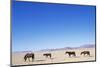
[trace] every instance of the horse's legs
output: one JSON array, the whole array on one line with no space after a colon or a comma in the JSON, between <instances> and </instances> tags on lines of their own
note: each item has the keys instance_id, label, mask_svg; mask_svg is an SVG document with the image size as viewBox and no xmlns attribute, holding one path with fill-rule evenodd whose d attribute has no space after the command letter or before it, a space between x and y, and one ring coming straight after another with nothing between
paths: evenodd
<instances>
[{"instance_id":1,"label":"horse's legs","mask_svg":"<svg viewBox=\"0 0 100 67\"><path fill-rule=\"evenodd\" d=\"M47 54L46 57L47 58L48 58Z\"/></svg>"},{"instance_id":2,"label":"horse's legs","mask_svg":"<svg viewBox=\"0 0 100 67\"><path fill-rule=\"evenodd\" d=\"M50 54L50 58L51 60L51 56Z\"/></svg>"},{"instance_id":3,"label":"horse's legs","mask_svg":"<svg viewBox=\"0 0 100 67\"><path fill-rule=\"evenodd\" d=\"M71 54L69 54L69 57L71 57Z\"/></svg>"},{"instance_id":4,"label":"horse's legs","mask_svg":"<svg viewBox=\"0 0 100 67\"><path fill-rule=\"evenodd\" d=\"M28 57L29 62L30 62L30 58Z\"/></svg>"},{"instance_id":5,"label":"horse's legs","mask_svg":"<svg viewBox=\"0 0 100 67\"><path fill-rule=\"evenodd\" d=\"M34 61L33 57L32 59L32 63Z\"/></svg>"},{"instance_id":6,"label":"horse's legs","mask_svg":"<svg viewBox=\"0 0 100 67\"><path fill-rule=\"evenodd\" d=\"M76 56L76 54L73 55Z\"/></svg>"},{"instance_id":7,"label":"horse's legs","mask_svg":"<svg viewBox=\"0 0 100 67\"><path fill-rule=\"evenodd\" d=\"M32 61L33 63L34 59L32 56Z\"/></svg>"},{"instance_id":8,"label":"horse's legs","mask_svg":"<svg viewBox=\"0 0 100 67\"><path fill-rule=\"evenodd\" d=\"M85 56L86 56L85 52L84 55Z\"/></svg>"}]
</instances>

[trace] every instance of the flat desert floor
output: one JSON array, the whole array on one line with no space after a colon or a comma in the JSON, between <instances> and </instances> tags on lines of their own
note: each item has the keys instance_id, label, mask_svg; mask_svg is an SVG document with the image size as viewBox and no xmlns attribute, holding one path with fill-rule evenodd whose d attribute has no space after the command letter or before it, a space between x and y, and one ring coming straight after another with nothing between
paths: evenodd
<instances>
[{"instance_id":1,"label":"flat desert floor","mask_svg":"<svg viewBox=\"0 0 100 67\"><path fill-rule=\"evenodd\" d=\"M24 58L24 57L27 52L16 52L12 53L12 65L22 65L37 64L41 64L56 63L61 63L65 62L63 63L67 62L65 63L69 62L73 62L86 61L95 61L95 48L81 48L77 49L71 49L61 50L47 51L38 51L32 52L35 54L35 58L33 62L29 62L28 59L25 63ZM76 55L75 57L73 56L70 57L66 54L64 53L67 51L75 51ZM90 51L90 56L86 56L88 55L85 56L79 54L83 51ZM49 57L47 58L44 56L42 55L45 53L51 53L52 55L51 60Z\"/></svg>"}]
</instances>

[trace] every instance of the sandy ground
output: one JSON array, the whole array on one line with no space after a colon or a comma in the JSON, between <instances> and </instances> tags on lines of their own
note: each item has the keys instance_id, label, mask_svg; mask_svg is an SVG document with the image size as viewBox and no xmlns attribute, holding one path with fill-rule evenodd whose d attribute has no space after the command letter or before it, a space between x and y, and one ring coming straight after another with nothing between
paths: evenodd
<instances>
[{"instance_id":1,"label":"sandy ground","mask_svg":"<svg viewBox=\"0 0 100 67\"><path fill-rule=\"evenodd\" d=\"M35 56L35 58L33 62L29 62L27 59L26 63L23 58L26 53L19 53L21 52L17 53L19 52L15 53L12 53L12 65L21 65L34 64L42 64L55 63L69 62L73 62L86 61L94 61L95 59L95 48L80 48L82 49L78 48L80 49L72 49L62 50L48 51L40 51L34 52ZM67 51L75 51L76 55L76 57L72 57L74 56L70 57L64 53ZM90 51L91 56L90 57L88 56L83 56L79 54L83 51ZM47 58L44 56L42 55L45 53L51 53L52 54L52 58L53 59Z\"/></svg>"}]
</instances>

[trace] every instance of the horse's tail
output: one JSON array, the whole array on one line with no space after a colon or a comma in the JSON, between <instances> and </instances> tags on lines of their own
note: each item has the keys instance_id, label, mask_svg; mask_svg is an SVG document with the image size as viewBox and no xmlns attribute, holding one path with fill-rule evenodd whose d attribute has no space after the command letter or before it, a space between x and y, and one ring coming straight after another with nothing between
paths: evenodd
<instances>
[{"instance_id":1,"label":"horse's tail","mask_svg":"<svg viewBox=\"0 0 100 67\"><path fill-rule=\"evenodd\" d=\"M25 62L27 58L25 54L24 59Z\"/></svg>"},{"instance_id":2,"label":"horse's tail","mask_svg":"<svg viewBox=\"0 0 100 67\"><path fill-rule=\"evenodd\" d=\"M89 57L90 56L90 52L88 52Z\"/></svg>"},{"instance_id":3,"label":"horse's tail","mask_svg":"<svg viewBox=\"0 0 100 67\"><path fill-rule=\"evenodd\" d=\"M32 61L34 61L34 54L32 54Z\"/></svg>"}]
</instances>

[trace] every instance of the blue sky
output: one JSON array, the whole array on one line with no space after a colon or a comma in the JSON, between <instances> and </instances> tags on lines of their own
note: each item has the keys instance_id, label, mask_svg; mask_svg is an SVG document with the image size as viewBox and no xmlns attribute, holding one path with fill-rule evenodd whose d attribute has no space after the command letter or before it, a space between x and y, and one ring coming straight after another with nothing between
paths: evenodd
<instances>
[{"instance_id":1,"label":"blue sky","mask_svg":"<svg viewBox=\"0 0 100 67\"><path fill-rule=\"evenodd\" d=\"M95 6L89 6L71 5L51 4L43 3L25 2L18 2L14 1L12 4L12 50L15 51L23 51L34 50L49 49L56 48L71 47L75 47L86 44L95 44Z\"/></svg>"}]
</instances>

